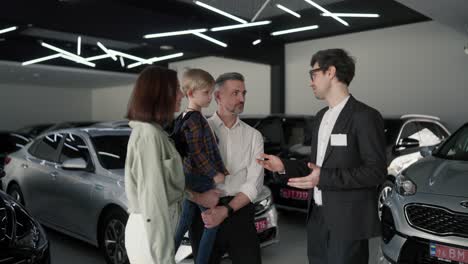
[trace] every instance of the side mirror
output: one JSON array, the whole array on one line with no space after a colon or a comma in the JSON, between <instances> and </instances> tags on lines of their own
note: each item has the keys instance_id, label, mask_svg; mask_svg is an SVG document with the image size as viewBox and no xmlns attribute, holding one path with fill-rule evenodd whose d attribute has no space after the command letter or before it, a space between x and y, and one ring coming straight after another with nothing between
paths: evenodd
<instances>
[{"instance_id":1,"label":"side mirror","mask_svg":"<svg viewBox=\"0 0 468 264\"><path fill-rule=\"evenodd\" d=\"M67 170L86 170L88 166L85 160L81 158L76 158L78 159L70 159L65 161L62 165L62 169Z\"/></svg>"},{"instance_id":2,"label":"side mirror","mask_svg":"<svg viewBox=\"0 0 468 264\"><path fill-rule=\"evenodd\" d=\"M397 149L403 149L419 147L420 145L420 144L419 140L414 139L410 138L403 138L398 142Z\"/></svg>"}]
</instances>

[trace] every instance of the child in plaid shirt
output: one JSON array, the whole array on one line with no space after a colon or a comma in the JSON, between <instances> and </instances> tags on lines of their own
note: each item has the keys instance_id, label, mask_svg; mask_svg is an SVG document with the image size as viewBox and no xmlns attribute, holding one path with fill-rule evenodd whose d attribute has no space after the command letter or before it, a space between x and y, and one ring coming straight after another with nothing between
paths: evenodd
<instances>
[{"instance_id":1,"label":"child in plaid shirt","mask_svg":"<svg viewBox=\"0 0 468 264\"><path fill-rule=\"evenodd\" d=\"M183 165L186 181L186 188L196 192L202 193L215 188L215 184L224 183L224 177L229 174L225 167L217 145L217 139L206 119L201 112L202 107L208 107L211 101L215 82L212 76L206 71L199 69L190 69L184 73L182 80L182 89L188 99L189 103L187 109L175 121L174 130L172 136L178 150L183 158ZM209 208L204 208L187 199L183 203L182 214L177 229L175 237L175 250L179 247L184 236L191 224L194 217L196 206L200 206L201 212ZM198 254L196 254L195 264L204 264L208 263L213 246L216 237L217 227L209 229L205 227L200 243Z\"/></svg>"}]
</instances>

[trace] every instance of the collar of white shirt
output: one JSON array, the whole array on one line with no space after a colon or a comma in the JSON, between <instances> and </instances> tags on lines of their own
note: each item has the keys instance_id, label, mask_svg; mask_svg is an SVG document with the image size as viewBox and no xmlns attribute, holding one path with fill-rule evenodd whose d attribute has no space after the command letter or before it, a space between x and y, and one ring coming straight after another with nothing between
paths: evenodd
<instances>
[{"instance_id":1,"label":"collar of white shirt","mask_svg":"<svg viewBox=\"0 0 468 264\"><path fill-rule=\"evenodd\" d=\"M348 101L350 97L350 95L347 96L347 97L342 100L339 104L334 107L329 107L329 111L334 112L336 111L341 112L341 111L344 107Z\"/></svg>"},{"instance_id":2,"label":"collar of white shirt","mask_svg":"<svg viewBox=\"0 0 468 264\"><path fill-rule=\"evenodd\" d=\"M222 120L217 113L216 111L210 119L214 122L217 127L218 125L218 127L222 125L226 127L227 128ZM236 121L235 123L231 129L232 129L241 124L239 117L238 116L236 117Z\"/></svg>"}]
</instances>

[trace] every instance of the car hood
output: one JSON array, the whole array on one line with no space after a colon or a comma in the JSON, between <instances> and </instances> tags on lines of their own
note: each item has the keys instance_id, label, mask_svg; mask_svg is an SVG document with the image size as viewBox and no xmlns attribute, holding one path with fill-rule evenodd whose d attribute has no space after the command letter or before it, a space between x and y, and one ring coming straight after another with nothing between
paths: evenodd
<instances>
[{"instance_id":1,"label":"car hood","mask_svg":"<svg viewBox=\"0 0 468 264\"><path fill-rule=\"evenodd\" d=\"M468 197L468 162L466 161L446 160L431 156L421 160L408 168L404 173L407 176L417 185L417 192L460 197Z\"/></svg>"}]
</instances>

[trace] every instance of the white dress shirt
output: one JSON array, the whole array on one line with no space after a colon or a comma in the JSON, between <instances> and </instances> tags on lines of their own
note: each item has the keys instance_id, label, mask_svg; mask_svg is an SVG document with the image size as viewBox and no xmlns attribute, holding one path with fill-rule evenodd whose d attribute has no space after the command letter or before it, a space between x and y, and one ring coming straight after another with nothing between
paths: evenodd
<instances>
[{"instance_id":1,"label":"white dress shirt","mask_svg":"<svg viewBox=\"0 0 468 264\"><path fill-rule=\"evenodd\" d=\"M340 114L350 97L351 96L347 96L344 100L334 107L330 107L325 113L322 119L319 129L318 136L317 155L316 164L318 167L322 167L324 160L327 148L328 147L332 131L338 118ZM315 204L319 205L323 205L322 198L322 192L318 187L314 187L314 198Z\"/></svg>"},{"instance_id":2,"label":"white dress shirt","mask_svg":"<svg viewBox=\"0 0 468 264\"><path fill-rule=\"evenodd\" d=\"M223 192L222 196L235 196L241 192L243 193L253 202L262 189L263 185L264 173L262 166L257 163L256 160L264 150L263 138L260 132L245 123L238 118L236 122L232 128L227 128L216 112L212 117L207 120L209 124L218 138L219 141L218 146L224 163L230 174L226 176L224 184L218 184L217 188Z\"/></svg>"}]
</instances>

